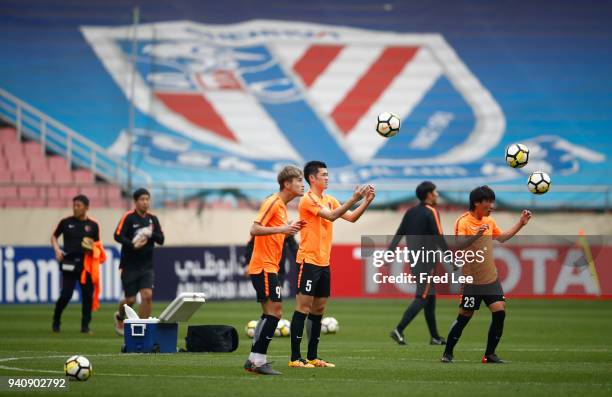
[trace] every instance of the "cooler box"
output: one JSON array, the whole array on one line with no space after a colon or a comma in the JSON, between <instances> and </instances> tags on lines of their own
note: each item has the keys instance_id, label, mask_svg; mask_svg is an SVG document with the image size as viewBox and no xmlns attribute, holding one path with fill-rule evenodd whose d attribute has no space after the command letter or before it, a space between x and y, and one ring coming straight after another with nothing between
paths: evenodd
<instances>
[{"instance_id":1,"label":"cooler box","mask_svg":"<svg viewBox=\"0 0 612 397\"><path fill-rule=\"evenodd\" d=\"M162 322L158 319L126 319L124 322L124 352L129 353L176 353L177 349L178 327L178 323L166 323Z\"/></svg>"},{"instance_id":2,"label":"cooler box","mask_svg":"<svg viewBox=\"0 0 612 397\"><path fill-rule=\"evenodd\" d=\"M159 319L155 318L144 319L134 318L129 318L124 321L124 345L121 352L128 353L177 353L178 327L178 321L187 321L205 301L204 293L182 293L172 302L168 306L162 313Z\"/></svg>"}]
</instances>

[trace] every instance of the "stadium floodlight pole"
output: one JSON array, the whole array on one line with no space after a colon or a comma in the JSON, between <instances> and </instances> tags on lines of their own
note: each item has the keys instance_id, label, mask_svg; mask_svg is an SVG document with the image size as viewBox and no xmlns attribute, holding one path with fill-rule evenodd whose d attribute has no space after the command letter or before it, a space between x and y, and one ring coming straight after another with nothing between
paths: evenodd
<instances>
[{"instance_id":1,"label":"stadium floodlight pole","mask_svg":"<svg viewBox=\"0 0 612 397\"><path fill-rule=\"evenodd\" d=\"M137 30L139 22L139 8L137 5L133 10L132 40L131 59L130 61L131 67L129 78L130 89L129 100L128 140L127 163L127 190L129 195L132 190L132 160L135 119L135 90L136 68L137 45L138 43ZM129 199L127 205L129 208Z\"/></svg>"}]
</instances>

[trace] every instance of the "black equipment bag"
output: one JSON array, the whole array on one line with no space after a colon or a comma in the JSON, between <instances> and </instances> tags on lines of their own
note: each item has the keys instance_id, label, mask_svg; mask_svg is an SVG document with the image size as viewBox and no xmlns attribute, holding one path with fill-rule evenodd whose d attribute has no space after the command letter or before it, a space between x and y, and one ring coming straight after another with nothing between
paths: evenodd
<instances>
[{"instance_id":1,"label":"black equipment bag","mask_svg":"<svg viewBox=\"0 0 612 397\"><path fill-rule=\"evenodd\" d=\"M237 330L231 326L223 325L198 325L196 326L188 326L186 341L186 347L188 352L234 352L238 347L239 339Z\"/></svg>"}]
</instances>

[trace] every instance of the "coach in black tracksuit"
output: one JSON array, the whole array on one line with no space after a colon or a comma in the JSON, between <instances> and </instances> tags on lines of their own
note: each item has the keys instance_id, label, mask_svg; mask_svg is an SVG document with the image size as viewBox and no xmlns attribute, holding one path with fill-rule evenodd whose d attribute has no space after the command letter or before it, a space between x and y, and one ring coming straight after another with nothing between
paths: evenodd
<instances>
[{"instance_id":1,"label":"coach in black tracksuit","mask_svg":"<svg viewBox=\"0 0 612 397\"><path fill-rule=\"evenodd\" d=\"M62 272L62 287L60 296L56 303L53 317L52 328L53 332L60 332L61 315L73 295L76 282L80 283L82 303L81 333L90 333L89 324L91 320L91 315L94 290L90 274L88 272L85 284L79 282L83 266L85 251L82 245L84 239L88 238L94 241L100 241L100 232L98 223L87 215L89 200L85 195L79 195L73 198L73 215L62 219L55 229L51 237L51 243ZM58 240L59 236L63 236L63 250L59 245Z\"/></svg>"},{"instance_id":2,"label":"coach in black tracksuit","mask_svg":"<svg viewBox=\"0 0 612 397\"><path fill-rule=\"evenodd\" d=\"M407 211L388 249L393 252L404 235L405 237L408 249L418 250L422 247L426 250L446 250L447 246L444 239L439 215L436 209L438 195L435 184L426 180L417 186L416 193L420 203ZM431 337L430 343L434 345L442 345L447 342L438 334L435 317L435 286L430 283L420 283L419 274L433 275L434 269L437 263L433 261L421 261L412 266L412 274L416 277L417 289L414 301L405 311L398 325L389 335L400 345L405 345L403 331L419 312L424 308L425 316Z\"/></svg>"},{"instance_id":3,"label":"coach in black tracksuit","mask_svg":"<svg viewBox=\"0 0 612 397\"><path fill-rule=\"evenodd\" d=\"M133 196L135 205L135 209L124 214L118 225L114 235L115 240L122 245L120 262L121 276L125 297L120 303L119 310L115 315L115 325L117 333L123 334L123 319L125 318L124 303L133 306L136 301L136 295L140 293L141 301L139 313L139 318L147 318L151 315L152 293L154 283L153 252L154 244L164 245L164 235L158 219L155 215L149 213L150 203L150 193L143 187L134 192Z\"/></svg>"}]
</instances>

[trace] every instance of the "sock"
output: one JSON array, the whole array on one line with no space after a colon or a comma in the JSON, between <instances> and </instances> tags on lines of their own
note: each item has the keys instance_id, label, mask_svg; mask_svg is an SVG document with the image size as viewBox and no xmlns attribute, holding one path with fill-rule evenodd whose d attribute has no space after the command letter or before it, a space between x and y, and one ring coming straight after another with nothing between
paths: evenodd
<instances>
[{"instance_id":1,"label":"sock","mask_svg":"<svg viewBox=\"0 0 612 397\"><path fill-rule=\"evenodd\" d=\"M291 340L291 348L292 350L291 361L294 361L302 357L301 356L300 345L303 333L304 327L304 323L307 315L298 311L294 311L293 317L292 317L290 330Z\"/></svg>"},{"instance_id":2,"label":"sock","mask_svg":"<svg viewBox=\"0 0 612 397\"><path fill-rule=\"evenodd\" d=\"M267 362L267 358L265 354L263 354L251 352L249 356L249 360L256 366L259 367L263 365Z\"/></svg>"},{"instance_id":3,"label":"sock","mask_svg":"<svg viewBox=\"0 0 612 397\"><path fill-rule=\"evenodd\" d=\"M405 311L400 322L399 323L396 328L402 334L404 330L408 325L416 316L421 310L425 304L425 300L420 297L415 297L415 298L408 308Z\"/></svg>"},{"instance_id":4,"label":"sock","mask_svg":"<svg viewBox=\"0 0 612 397\"><path fill-rule=\"evenodd\" d=\"M317 315L309 314L307 322L307 333L309 338L307 358L309 360L313 360L317 358L317 350L320 336L321 332L321 325L322 315Z\"/></svg>"},{"instance_id":5,"label":"sock","mask_svg":"<svg viewBox=\"0 0 612 397\"><path fill-rule=\"evenodd\" d=\"M261 331L261 329L264 323L263 319L264 321L265 314L262 313L261 317L260 318L254 331L254 334L252 343L252 347L251 351L253 351L254 346L256 342L259 338Z\"/></svg>"},{"instance_id":6,"label":"sock","mask_svg":"<svg viewBox=\"0 0 612 397\"><path fill-rule=\"evenodd\" d=\"M259 336L256 341L252 348L252 352L255 353L266 354L269 345L274 335L279 319L279 318L269 315L264 315L262 322L261 330Z\"/></svg>"},{"instance_id":7,"label":"sock","mask_svg":"<svg viewBox=\"0 0 612 397\"><path fill-rule=\"evenodd\" d=\"M426 299L424 310L425 317L430 334L432 338L439 339L440 337L439 333L438 333L435 315L436 298L435 295L429 295Z\"/></svg>"},{"instance_id":8,"label":"sock","mask_svg":"<svg viewBox=\"0 0 612 397\"><path fill-rule=\"evenodd\" d=\"M502 311L493 312L491 324L489 329L487 345L485 355L486 356L494 354L497 346L503 333L503 329L505 316L505 310L500 310Z\"/></svg>"},{"instance_id":9,"label":"sock","mask_svg":"<svg viewBox=\"0 0 612 397\"><path fill-rule=\"evenodd\" d=\"M463 330L471 318L463 315L459 314L456 320L452 325L447 338L447 343L444 354L453 354L453 350L459 339L461 335Z\"/></svg>"}]
</instances>

